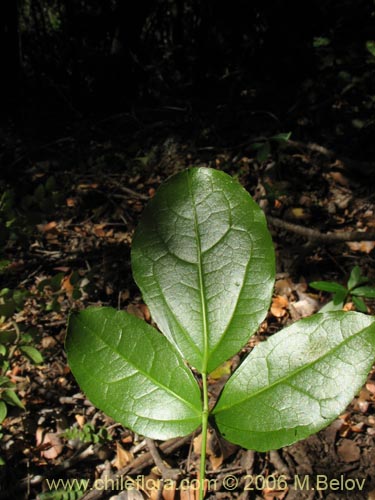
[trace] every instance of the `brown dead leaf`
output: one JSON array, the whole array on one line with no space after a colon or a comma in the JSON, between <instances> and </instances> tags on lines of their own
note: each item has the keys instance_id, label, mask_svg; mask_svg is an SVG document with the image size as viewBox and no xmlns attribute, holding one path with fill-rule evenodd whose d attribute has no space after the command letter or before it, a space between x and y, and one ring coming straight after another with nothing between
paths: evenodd
<instances>
[{"instance_id":1,"label":"brown dead leaf","mask_svg":"<svg viewBox=\"0 0 375 500\"><path fill-rule=\"evenodd\" d=\"M68 207L72 208L76 206L77 202L78 201L74 198L71 197L66 199L66 203L67 207Z\"/></svg>"},{"instance_id":2,"label":"brown dead leaf","mask_svg":"<svg viewBox=\"0 0 375 500\"><path fill-rule=\"evenodd\" d=\"M126 308L126 310L128 313L133 315L141 319L145 319L145 317L142 310L140 309L138 304L136 304L130 303Z\"/></svg>"},{"instance_id":3,"label":"brown dead leaf","mask_svg":"<svg viewBox=\"0 0 375 500\"><path fill-rule=\"evenodd\" d=\"M134 489L127 489L126 491L122 491L119 495L115 495L110 497L109 500L144 500L144 496L138 490Z\"/></svg>"},{"instance_id":4,"label":"brown dead leaf","mask_svg":"<svg viewBox=\"0 0 375 500\"><path fill-rule=\"evenodd\" d=\"M76 413L75 418L80 428L84 428L83 427L86 422L86 417L83 415L77 414Z\"/></svg>"},{"instance_id":5,"label":"brown dead leaf","mask_svg":"<svg viewBox=\"0 0 375 500\"><path fill-rule=\"evenodd\" d=\"M50 349L56 346L57 342L55 338L51 336L47 336L42 338L41 343L43 349Z\"/></svg>"},{"instance_id":6,"label":"brown dead leaf","mask_svg":"<svg viewBox=\"0 0 375 500\"><path fill-rule=\"evenodd\" d=\"M139 306L138 307L141 311L145 320L148 322L151 320L151 315L149 310L146 304L142 303L141 303L137 305Z\"/></svg>"},{"instance_id":7,"label":"brown dead leaf","mask_svg":"<svg viewBox=\"0 0 375 500\"><path fill-rule=\"evenodd\" d=\"M354 410L359 411L363 413L366 413L372 400L371 390L370 392L366 387L363 387L360 392L354 403Z\"/></svg>"},{"instance_id":8,"label":"brown dead leaf","mask_svg":"<svg viewBox=\"0 0 375 500\"><path fill-rule=\"evenodd\" d=\"M354 303L352 302L349 302L345 303L342 309L344 311L354 311L355 309Z\"/></svg>"},{"instance_id":9,"label":"brown dead leaf","mask_svg":"<svg viewBox=\"0 0 375 500\"><path fill-rule=\"evenodd\" d=\"M198 500L199 498L199 492L197 489L190 487L191 488L185 487L180 490L180 500Z\"/></svg>"},{"instance_id":10,"label":"brown dead leaf","mask_svg":"<svg viewBox=\"0 0 375 500\"><path fill-rule=\"evenodd\" d=\"M105 233L104 229L106 225L107 224L95 224L93 227L93 231L96 236L99 237L105 237L106 235L106 231Z\"/></svg>"},{"instance_id":11,"label":"brown dead leaf","mask_svg":"<svg viewBox=\"0 0 375 500\"><path fill-rule=\"evenodd\" d=\"M277 490L269 488L264 488L262 492L262 497L263 495L264 500L280 500L284 499L287 494L289 489L287 488L286 488L282 490Z\"/></svg>"},{"instance_id":12,"label":"brown dead leaf","mask_svg":"<svg viewBox=\"0 0 375 500\"><path fill-rule=\"evenodd\" d=\"M349 179L340 172L338 171L333 171L329 173L329 176L338 184L344 187L349 187L350 185Z\"/></svg>"},{"instance_id":13,"label":"brown dead leaf","mask_svg":"<svg viewBox=\"0 0 375 500\"><path fill-rule=\"evenodd\" d=\"M369 393L374 394L375 394L375 381L370 381L366 383L366 388Z\"/></svg>"},{"instance_id":14,"label":"brown dead leaf","mask_svg":"<svg viewBox=\"0 0 375 500\"><path fill-rule=\"evenodd\" d=\"M51 221L51 222L44 224L38 224L37 227L38 230L43 233L52 232L57 232L57 222L55 221Z\"/></svg>"},{"instance_id":15,"label":"brown dead leaf","mask_svg":"<svg viewBox=\"0 0 375 500\"><path fill-rule=\"evenodd\" d=\"M36 443L37 447L41 450L41 456L47 459L52 460L56 458L61 454L63 450L63 446L61 441L57 433L45 432L42 427L38 427L36 433Z\"/></svg>"},{"instance_id":16,"label":"brown dead leaf","mask_svg":"<svg viewBox=\"0 0 375 500\"><path fill-rule=\"evenodd\" d=\"M206 453L209 460L214 471L220 467L223 462L224 458L220 444L219 438L217 436L215 432L209 432L207 435L206 449ZM199 455L201 454L202 438L202 434L200 434L194 438L193 445L194 452Z\"/></svg>"},{"instance_id":17,"label":"brown dead leaf","mask_svg":"<svg viewBox=\"0 0 375 500\"><path fill-rule=\"evenodd\" d=\"M162 496L164 500L174 500L176 493L176 489L177 485L176 481L173 481L167 480L164 485L163 492Z\"/></svg>"},{"instance_id":18,"label":"brown dead leaf","mask_svg":"<svg viewBox=\"0 0 375 500\"><path fill-rule=\"evenodd\" d=\"M359 242L346 242L346 243L351 250L355 252L360 252L368 254L375 248L375 241L361 241Z\"/></svg>"},{"instance_id":19,"label":"brown dead leaf","mask_svg":"<svg viewBox=\"0 0 375 500\"><path fill-rule=\"evenodd\" d=\"M180 490L180 500L199 500L199 474L197 480L182 481L179 486ZM207 491L208 482L206 478L204 481L204 498Z\"/></svg>"},{"instance_id":20,"label":"brown dead leaf","mask_svg":"<svg viewBox=\"0 0 375 500\"><path fill-rule=\"evenodd\" d=\"M352 440L348 439L343 439L339 445L337 451L338 455L342 461L348 463L358 461L360 458L360 449L356 443Z\"/></svg>"},{"instance_id":21,"label":"brown dead leaf","mask_svg":"<svg viewBox=\"0 0 375 500\"><path fill-rule=\"evenodd\" d=\"M276 280L275 285L275 291L277 295L289 296L294 288L294 284L290 278L283 278L285 279Z\"/></svg>"},{"instance_id":22,"label":"brown dead leaf","mask_svg":"<svg viewBox=\"0 0 375 500\"><path fill-rule=\"evenodd\" d=\"M317 301L313 299L309 300L310 299L303 299L296 302L292 303L290 307L291 311L291 315L293 320L298 320L298 319L310 316L318 309Z\"/></svg>"},{"instance_id":23,"label":"brown dead leaf","mask_svg":"<svg viewBox=\"0 0 375 500\"><path fill-rule=\"evenodd\" d=\"M287 309L289 303L287 298L283 295L279 295L275 297L274 296L271 307L271 311L272 315L279 318L284 316L287 314L286 307Z\"/></svg>"},{"instance_id":24,"label":"brown dead leaf","mask_svg":"<svg viewBox=\"0 0 375 500\"><path fill-rule=\"evenodd\" d=\"M74 290L74 286L72 285L70 281L71 275L64 277L61 284L61 289L65 290L65 291L70 298L71 298Z\"/></svg>"},{"instance_id":25,"label":"brown dead leaf","mask_svg":"<svg viewBox=\"0 0 375 500\"><path fill-rule=\"evenodd\" d=\"M119 443L120 442L116 442L116 456L113 462L113 466L119 470L121 469L130 463L134 458L133 454L127 450L124 449Z\"/></svg>"},{"instance_id":26,"label":"brown dead leaf","mask_svg":"<svg viewBox=\"0 0 375 500\"><path fill-rule=\"evenodd\" d=\"M146 493L148 498L152 500L157 500L159 495L160 483L160 478L156 475L152 473L151 473L146 476L142 477L139 483L139 488Z\"/></svg>"}]
</instances>

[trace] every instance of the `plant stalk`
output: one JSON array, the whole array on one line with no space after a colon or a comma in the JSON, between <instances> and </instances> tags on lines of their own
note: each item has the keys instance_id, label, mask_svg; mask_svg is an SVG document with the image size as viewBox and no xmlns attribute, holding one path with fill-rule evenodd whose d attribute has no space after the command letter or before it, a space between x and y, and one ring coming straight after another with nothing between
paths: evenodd
<instances>
[{"instance_id":1,"label":"plant stalk","mask_svg":"<svg viewBox=\"0 0 375 500\"><path fill-rule=\"evenodd\" d=\"M206 471L206 449L207 443L208 421L209 410L208 403L208 391L207 374L202 372L203 399L202 424L201 435L202 433L201 448L200 468L199 487L199 500L203 500L204 498L205 475Z\"/></svg>"}]
</instances>

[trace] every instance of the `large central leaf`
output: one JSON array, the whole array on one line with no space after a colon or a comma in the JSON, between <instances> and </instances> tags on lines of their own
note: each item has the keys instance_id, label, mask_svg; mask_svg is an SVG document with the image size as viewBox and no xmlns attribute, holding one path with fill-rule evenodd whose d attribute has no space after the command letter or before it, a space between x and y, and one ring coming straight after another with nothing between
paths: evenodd
<instances>
[{"instance_id":1,"label":"large central leaf","mask_svg":"<svg viewBox=\"0 0 375 500\"><path fill-rule=\"evenodd\" d=\"M242 347L266 315L272 292L274 277L274 256L271 238L267 229L264 214L243 188L227 174L212 169L193 168L176 175L163 185L145 210L134 237L132 248L132 265L134 277L157 325L188 362L204 373L212 370Z\"/></svg>"},{"instance_id":2,"label":"large central leaf","mask_svg":"<svg viewBox=\"0 0 375 500\"><path fill-rule=\"evenodd\" d=\"M344 410L363 383L375 357L375 319L359 313L343 312L323 313L299 321L255 347L239 368L228 381L214 411L216 423L225 438L247 448L262 451L276 449L307 437L326 426Z\"/></svg>"}]
</instances>

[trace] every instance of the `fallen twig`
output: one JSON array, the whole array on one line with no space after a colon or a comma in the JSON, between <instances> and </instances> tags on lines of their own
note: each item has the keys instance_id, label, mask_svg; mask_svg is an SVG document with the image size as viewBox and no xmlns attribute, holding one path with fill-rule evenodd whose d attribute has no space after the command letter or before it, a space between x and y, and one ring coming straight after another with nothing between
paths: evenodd
<instances>
[{"instance_id":1,"label":"fallen twig","mask_svg":"<svg viewBox=\"0 0 375 500\"><path fill-rule=\"evenodd\" d=\"M137 458L131 463L116 473L111 475L107 480L108 484L116 484L116 482L121 483L121 478L126 477L124 476L140 473L144 468L153 464L155 462L150 451ZM191 435L181 438L175 438L167 441L161 444L160 448L163 454L167 455L172 453L190 441L192 436ZM107 492L107 490L101 490L93 489L84 494L81 498L81 500L96 500L104 496Z\"/></svg>"},{"instance_id":2,"label":"fallen twig","mask_svg":"<svg viewBox=\"0 0 375 500\"><path fill-rule=\"evenodd\" d=\"M274 226L300 235L310 240L314 240L328 243L331 242L368 241L375 241L375 232L371 231L365 232L357 231L333 233L323 233L316 229L308 228L267 215L267 220Z\"/></svg>"}]
</instances>

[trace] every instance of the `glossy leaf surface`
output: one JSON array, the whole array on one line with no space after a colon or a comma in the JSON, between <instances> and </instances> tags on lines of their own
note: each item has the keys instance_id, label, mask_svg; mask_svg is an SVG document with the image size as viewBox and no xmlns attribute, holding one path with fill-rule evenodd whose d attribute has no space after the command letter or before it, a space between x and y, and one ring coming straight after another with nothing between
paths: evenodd
<instances>
[{"instance_id":1,"label":"glossy leaf surface","mask_svg":"<svg viewBox=\"0 0 375 500\"><path fill-rule=\"evenodd\" d=\"M157 325L188 362L203 373L211 371L239 350L254 332L266 315L271 297L274 279L274 253L264 214L240 184L223 172L205 168L193 168L178 174L162 185L145 210L135 234L132 247L132 265L134 277Z\"/></svg>"},{"instance_id":2,"label":"glossy leaf surface","mask_svg":"<svg viewBox=\"0 0 375 500\"><path fill-rule=\"evenodd\" d=\"M343 286L335 282L323 281L315 281L310 283L310 286L315 289L330 292L347 294L348 290Z\"/></svg>"},{"instance_id":3,"label":"glossy leaf surface","mask_svg":"<svg viewBox=\"0 0 375 500\"><path fill-rule=\"evenodd\" d=\"M371 286L362 286L352 290L351 293L352 295L364 297L369 298L375 298L375 287Z\"/></svg>"},{"instance_id":4,"label":"glossy leaf surface","mask_svg":"<svg viewBox=\"0 0 375 500\"><path fill-rule=\"evenodd\" d=\"M2 423L5 418L7 414L7 407L5 402L4 401L0 401L0 424Z\"/></svg>"},{"instance_id":5,"label":"glossy leaf surface","mask_svg":"<svg viewBox=\"0 0 375 500\"><path fill-rule=\"evenodd\" d=\"M375 357L375 319L359 313L346 312L335 312L324 314L319 314L299 321L256 346L239 368L228 381L214 411L216 423L226 439L247 448L262 451L279 448L309 436L326 426L344 410L365 380Z\"/></svg>"},{"instance_id":6,"label":"glossy leaf surface","mask_svg":"<svg viewBox=\"0 0 375 500\"><path fill-rule=\"evenodd\" d=\"M66 342L66 348L69 364L74 375L81 387L93 404L117 421L139 433L155 439L165 439L189 434L199 426L201 419L201 400L199 387L192 374L173 347L164 336L143 321L127 313L109 308L90 308L70 317Z\"/></svg>"}]
</instances>

